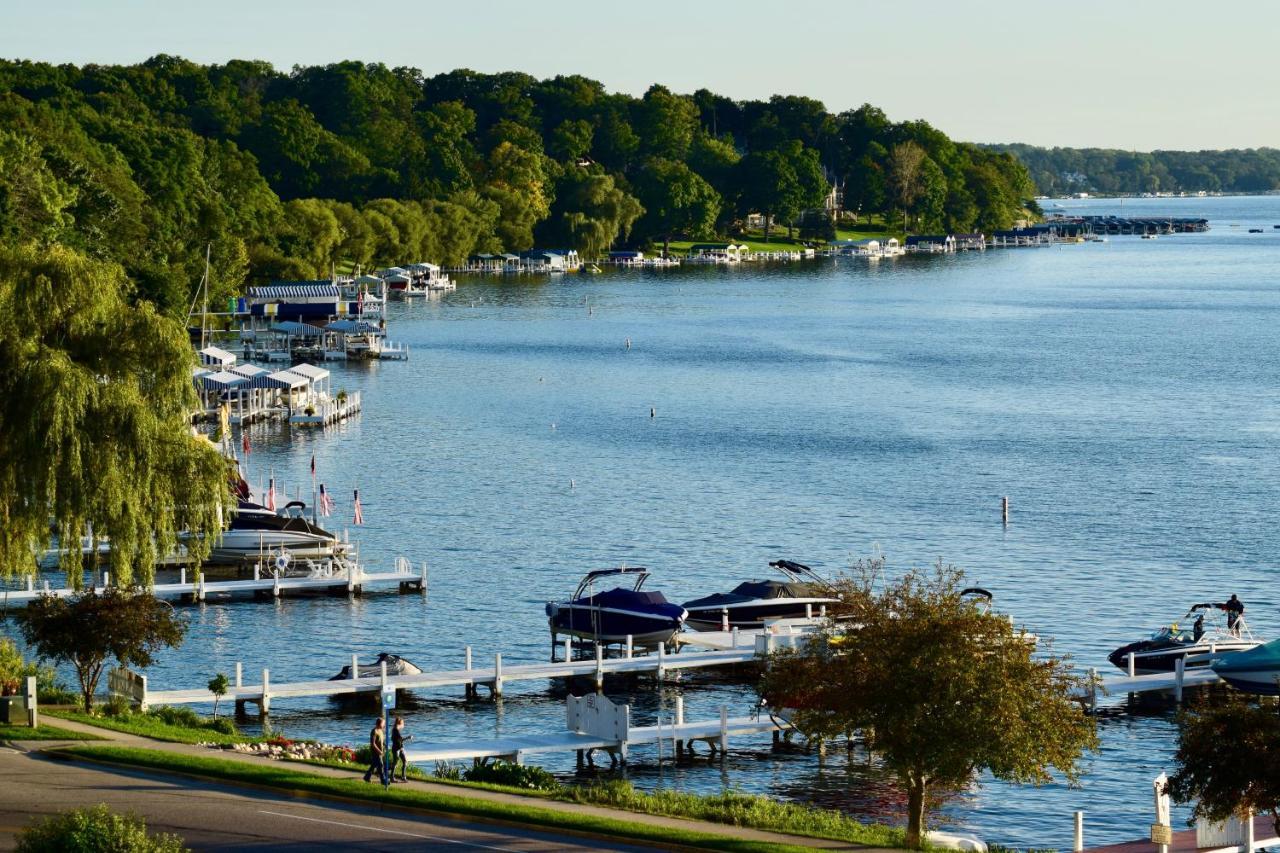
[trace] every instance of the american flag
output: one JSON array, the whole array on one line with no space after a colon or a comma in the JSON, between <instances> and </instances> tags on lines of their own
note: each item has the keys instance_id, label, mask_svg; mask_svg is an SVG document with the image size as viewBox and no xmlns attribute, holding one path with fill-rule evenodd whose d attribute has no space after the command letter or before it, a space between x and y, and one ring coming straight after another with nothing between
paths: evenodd
<instances>
[{"instance_id":1,"label":"american flag","mask_svg":"<svg viewBox=\"0 0 1280 853\"><path fill-rule=\"evenodd\" d=\"M323 483L319 485L319 500L321 512L325 517L329 517L332 513L334 508L334 504Z\"/></svg>"},{"instance_id":2,"label":"american flag","mask_svg":"<svg viewBox=\"0 0 1280 853\"><path fill-rule=\"evenodd\" d=\"M274 478L269 479L268 490L266 496L266 501L265 505L267 509L273 512L276 511L276 500L275 493Z\"/></svg>"},{"instance_id":3,"label":"american flag","mask_svg":"<svg viewBox=\"0 0 1280 853\"><path fill-rule=\"evenodd\" d=\"M247 456L251 452L249 435L246 429L242 429L242 447L243 453Z\"/></svg>"},{"instance_id":4,"label":"american flag","mask_svg":"<svg viewBox=\"0 0 1280 853\"><path fill-rule=\"evenodd\" d=\"M364 524L362 507L358 489L354 490L353 511L354 517L352 522L356 525L360 525Z\"/></svg>"},{"instance_id":5,"label":"american flag","mask_svg":"<svg viewBox=\"0 0 1280 853\"><path fill-rule=\"evenodd\" d=\"M310 471L313 482L313 486L315 481L316 473L316 463L314 453L311 457L310 467Z\"/></svg>"}]
</instances>

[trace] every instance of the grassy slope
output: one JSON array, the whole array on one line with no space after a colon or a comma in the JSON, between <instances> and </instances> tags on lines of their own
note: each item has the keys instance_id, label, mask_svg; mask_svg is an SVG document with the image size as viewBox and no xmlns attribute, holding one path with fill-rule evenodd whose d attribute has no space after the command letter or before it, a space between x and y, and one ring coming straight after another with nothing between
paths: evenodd
<instances>
[{"instance_id":1,"label":"grassy slope","mask_svg":"<svg viewBox=\"0 0 1280 853\"><path fill-rule=\"evenodd\" d=\"M55 740L101 740L95 735L84 734L48 725L41 725L34 729L24 726L0 725L0 741Z\"/></svg>"},{"instance_id":2,"label":"grassy slope","mask_svg":"<svg viewBox=\"0 0 1280 853\"><path fill-rule=\"evenodd\" d=\"M334 779L270 764L260 766L212 758L200 758L142 749L107 746L77 746L65 751L87 758L268 787L391 804L443 813L623 839L630 839L711 850L740 851L801 851L809 848L743 840L669 827L658 827L588 814L552 810L533 805L503 803L439 793L393 787L387 790L352 779Z\"/></svg>"},{"instance_id":3,"label":"grassy slope","mask_svg":"<svg viewBox=\"0 0 1280 853\"><path fill-rule=\"evenodd\" d=\"M56 717L105 729L152 738L157 740L189 744L206 743L230 744L252 742L261 739L242 734L229 735L215 730L168 724L154 718L136 714L125 716L96 716L86 714L82 711L58 710L45 712L46 716Z\"/></svg>"}]
</instances>

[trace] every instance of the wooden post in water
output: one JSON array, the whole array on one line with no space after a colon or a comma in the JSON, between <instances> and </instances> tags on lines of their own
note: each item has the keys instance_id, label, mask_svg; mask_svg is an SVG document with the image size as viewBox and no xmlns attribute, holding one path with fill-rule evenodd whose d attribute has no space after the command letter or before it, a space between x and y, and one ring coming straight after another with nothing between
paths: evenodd
<instances>
[{"instance_id":1,"label":"wooden post in water","mask_svg":"<svg viewBox=\"0 0 1280 853\"><path fill-rule=\"evenodd\" d=\"M491 694L495 698L501 697L503 688L502 667L502 657L501 653L495 653L494 678Z\"/></svg>"},{"instance_id":2,"label":"wooden post in water","mask_svg":"<svg viewBox=\"0 0 1280 853\"><path fill-rule=\"evenodd\" d=\"M727 632L729 629L729 616L727 608L721 608L721 630Z\"/></svg>"},{"instance_id":3,"label":"wooden post in water","mask_svg":"<svg viewBox=\"0 0 1280 853\"><path fill-rule=\"evenodd\" d=\"M477 689L474 682L468 682L464 687L464 697L468 699L475 699L477 694ZM472 648L468 644L464 651L464 667L468 672L473 668L472 659Z\"/></svg>"},{"instance_id":4,"label":"wooden post in water","mask_svg":"<svg viewBox=\"0 0 1280 853\"><path fill-rule=\"evenodd\" d=\"M180 577L179 581L180 585L185 586L186 582L186 570L185 566L180 567Z\"/></svg>"},{"instance_id":5,"label":"wooden post in water","mask_svg":"<svg viewBox=\"0 0 1280 853\"><path fill-rule=\"evenodd\" d=\"M567 663L572 660L572 636L566 636L564 640L564 648L565 662Z\"/></svg>"},{"instance_id":6,"label":"wooden post in water","mask_svg":"<svg viewBox=\"0 0 1280 853\"><path fill-rule=\"evenodd\" d=\"M269 670L265 667L262 671L262 694L259 706L261 715L266 717L269 713L270 707L269 678Z\"/></svg>"},{"instance_id":7,"label":"wooden post in water","mask_svg":"<svg viewBox=\"0 0 1280 853\"><path fill-rule=\"evenodd\" d=\"M626 637L625 655L627 659L631 659L633 656L633 635L629 634Z\"/></svg>"},{"instance_id":8,"label":"wooden post in water","mask_svg":"<svg viewBox=\"0 0 1280 853\"><path fill-rule=\"evenodd\" d=\"M199 584L198 595L199 601L204 602L206 597L205 578L204 571L199 571Z\"/></svg>"},{"instance_id":9,"label":"wooden post in water","mask_svg":"<svg viewBox=\"0 0 1280 853\"><path fill-rule=\"evenodd\" d=\"M724 760L724 754L727 750L727 744L728 734L727 730L728 714L727 706L722 705L720 711L720 724L719 745L721 762Z\"/></svg>"},{"instance_id":10,"label":"wooden post in water","mask_svg":"<svg viewBox=\"0 0 1280 853\"><path fill-rule=\"evenodd\" d=\"M657 678L660 681L664 680L666 672L665 661L666 652L665 643L660 643L658 647L658 664L656 672Z\"/></svg>"},{"instance_id":11,"label":"wooden post in water","mask_svg":"<svg viewBox=\"0 0 1280 853\"><path fill-rule=\"evenodd\" d=\"M1175 681L1174 694L1176 702L1181 703L1183 698L1183 686L1185 671L1185 659L1182 657L1178 657L1175 662Z\"/></svg>"},{"instance_id":12,"label":"wooden post in water","mask_svg":"<svg viewBox=\"0 0 1280 853\"><path fill-rule=\"evenodd\" d=\"M1084 850L1083 835L1083 811L1078 810L1074 812L1074 835L1073 852L1080 853Z\"/></svg>"},{"instance_id":13,"label":"wooden post in water","mask_svg":"<svg viewBox=\"0 0 1280 853\"><path fill-rule=\"evenodd\" d=\"M1002 499L1002 523L1007 526L1009 522L1009 498L1005 495Z\"/></svg>"},{"instance_id":14,"label":"wooden post in water","mask_svg":"<svg viewBox=\"0 0 1280 853\"><path fill-rule=\"evenodd\" d=\"M349 677L353 680L357 679L359 675L358 654L351 654L350 667L350 672Z\"/></svg>"},{"instance_id":15,"label":"wooden post in water","mask_svg":"<svg viewBox=\"0 0 1280 853\"><path fill-rule=\"evenodd\" d=\"M682 696L676 696L675 713L674 722L676 726L681 726L684 722L684 708ZM685 749L685 744L684 740L677 737L674 742L677 762L683 756Z\"/></svg>"},{"instance_id":16,"label":"wooden post in water","mask_svg":"<svg viewBox=\"0 0 1280 853\"><path fill-rule=\"evenodd\" d=\"M1130 651L1126 656L1127 662L1127 672L1128 676L1133 677L1136 675L1136 665L1134 652Z\"/></svg>"},{"instance_id":17,"label":"wooden post in water","mask_svg":"<svg viewBox=\"0 0 1280 853\"><path fill-rule=\"evenodd\" d=\"M238 660L235 665L235 687L241 687L243 684L243 676L242 663Z\"/></svg>"},{"instance_id":18,"label":"wooden post in water","mask_svg":"<svg viewBox=\"0 0 1280 853\"><path fill-rule=\"evenodd\" d=\"M595 686L598 693L603 691L603 647L598 641L595 645Z\"/></svg>"}]
</instances>

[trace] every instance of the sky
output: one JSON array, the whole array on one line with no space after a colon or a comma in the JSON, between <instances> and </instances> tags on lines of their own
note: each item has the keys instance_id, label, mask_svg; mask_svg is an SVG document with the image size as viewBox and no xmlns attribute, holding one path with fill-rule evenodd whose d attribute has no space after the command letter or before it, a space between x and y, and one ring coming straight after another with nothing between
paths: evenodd
<instances>
[{"instance_id":1,"label":"sky","mask_svg":"<svg viewBox=\"0 0 1280 853\"><path fill-rule=\"evenodd\" d=\"M0 0L0 57L62 63L135 63L162 52L212 64L235 58L267 60L280 69L352 59L418 68L428 75L463 67L485 72L517 70L541 77L577 73L599 80L610 90L639 95L654 82L686 94L702 87L741 101L794 93L818 99L834 112L872 102L895 120L924 119L957 140L1137 150L1280 147L1280 1L1201 2L1132 0L998 3L987 0L888 2L775 0L768 3L649 0L643 3L507 0L306 0L96 0Z\"/></svg>"}]
</instances>

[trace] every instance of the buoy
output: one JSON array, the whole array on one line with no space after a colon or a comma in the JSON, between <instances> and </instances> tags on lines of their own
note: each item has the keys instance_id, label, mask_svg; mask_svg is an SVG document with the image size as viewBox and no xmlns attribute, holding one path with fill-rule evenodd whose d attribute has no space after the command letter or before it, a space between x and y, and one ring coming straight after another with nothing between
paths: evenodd
<instances>
[{"instance_id":1,"label":"buoy","mask_svg":"<svg viewBox=\"0 0 1280 853\"><path fill-rule=\"evenodd\" d=\"M576 484L574 480L572 478L570 481L570 485L571 489L575 489L576 488Z\"/></svg>"},{"instance_id":2,"label":"buoy","mask_svg":"<svg viewBox=\"0 0 1280 853\"><path fill-rule=\"evenodd\" d=\"M553 432L556 428L556 424L553 422L550 427Z\"/></svg>"},{"instance_id":3,"label":"buoy","mask_svg":"<svg viewBox=\"0 0 1280 853\"><path fill-rule=\"evenodd\" d=\"M652 418L656 417L656 409L653 407L651 407L650 412L650 417Z\"/></svg>"},{"instance_id":4,"label":"buoy","mask_svg":"<svg viewBox=\"0 0 1280 853\"><path fill-rule=\"evenodd\" d=\"M631 341L629 337L625 339L625 346L628 351L631 347Z\"/></svg>"}]
</instances>

